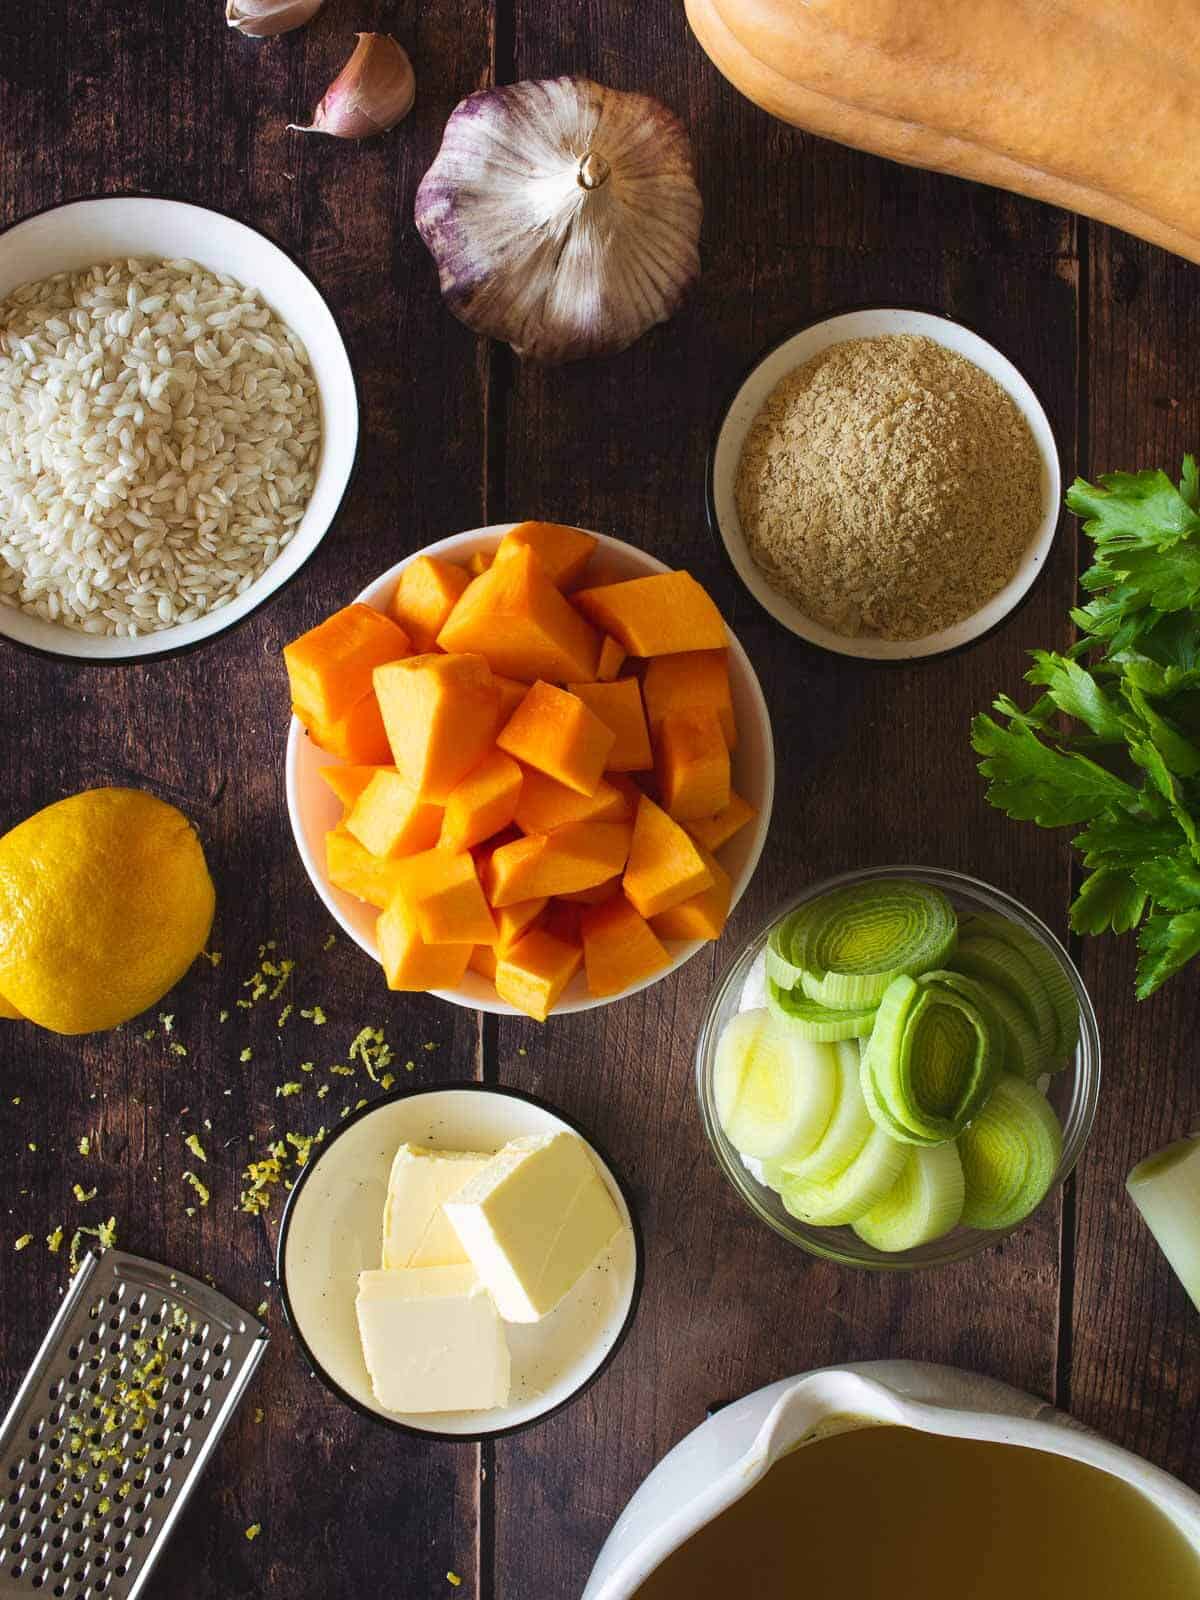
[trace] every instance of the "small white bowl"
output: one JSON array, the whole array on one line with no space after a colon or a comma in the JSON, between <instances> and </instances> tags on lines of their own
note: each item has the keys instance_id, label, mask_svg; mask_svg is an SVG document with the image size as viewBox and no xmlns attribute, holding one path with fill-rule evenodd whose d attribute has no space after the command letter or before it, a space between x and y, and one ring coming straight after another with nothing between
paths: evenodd
<instances>
[{"instance_id":1,"label":"small white bowl","mask_svg":"<svg viewBox=\"0 0 1200 1600\"><path fill-rule=\"evenodd\" d=\"M611 1362L633 1321L642 1279L642 1248L628 1192L578 1127L538 1099L518 1092L470 1084L397 1093L375 1101L341 1123L301 1173L286 1202L277 1247L277 1271L286 1317L315 1373L333 1393L360 1412L411 1433L446 1439L477 1439L509 1433L543 1419L572 1401ZM402 1142L435 1149L496 1151L512 1138L567 1130L581 1134L626 1226L551 1314L537 1323L505 1326L512 1359L512 1395L507 1406L490 1411L416 1414L387 1412L375 1399L361 1350L355 1307L359 1271L379 1267L383 1212L393 1154Z\"/></svg>"},{"instance_id":2,"label":"small white bowl","mask_svg":"<svg viewBox=\"0 0 1200 1600\"><path fill-rule=\"evenodd\" d=\"M963 325L941 315L902 308L875 307L854 310L814 321L763 355L743 381L719 422L708 464L707 493L709 520L723 541L739 577L762 607L785 627L807 641L835 653L867 660L904 661L944 654L980 639L1006 618L1027 594L1046 562L1059 519L1061 496L1061 468L1056 442L1043 406L1024 376L996 347ZM789 373L837 343L886 335L923 335L960 354L987 372L1013 400L1029 425L1041 458L1042 520L1011 581L978 611L951 627L917 640L886 640L867 635L852 637L837 633L809 617L770 584L751 554L740 524L735 495L738 467L748 432L770 394Z\"/></svg>"},{"instance_id":3,"label":"small white bowl","mask_svg":"<svg viewBox=\"0 0 1200 1600\"><path fill-rule=\"evenodd\" d=\"M319 392L323 438L314 492L298 528L275 560L247 590L222 607L195 620L131 639L90 635L29 614L13 606L0 605L0 633L19 645L60 657L107 663L139 661L187 650L244 620L295 576L321 542L340 506L352 473L358 447L358 406L355 382L345 345L330 309L307 273L265 235L222 213L180 201L143 197L109 197L71 202L34 215L0 233L0 300L21 284L106 261L128 257L185 258L258 289L271 308L299 335L307 349Z\"/></svg>"},{"instance_id":4,"label":"small white bowl","mask_svg":"<svg viewBox=\"0 0 1200 1600\"><path fill-rule=\"evenodd\" d=\"M319 775L320 768L338 762L308 739L302 724L293 716L287 742L285 776L288 811L295 842L310 880L338 924L372 959L379 959L374 927L379 911L330 885L325 870L325 834L341 820L341 806ZM768 710L757 678L743 647L729 631L730 688L740 737L732 759L733 788L757 809L757 816L720 850L719 859L733 880L731 910L736 906L753 875L766 840L774 793L774 751ZM477 551L492 553L511 522L453 535L405 558L363 590L357 600L383 610L403 569L422 554L464 563ZM607 582L669 571L666 565L635 546L597 534L599 542L588 569L587 582ZM582 973L574 978L551 1015L593 1009L640 991L674 972L703 947L705 941L670 942L671 966L614 996L590 997ZM468 970L460 987L432 992L456 1005L503 1015L517 1015L483 976Z\"/></svg>"}]
</instances>

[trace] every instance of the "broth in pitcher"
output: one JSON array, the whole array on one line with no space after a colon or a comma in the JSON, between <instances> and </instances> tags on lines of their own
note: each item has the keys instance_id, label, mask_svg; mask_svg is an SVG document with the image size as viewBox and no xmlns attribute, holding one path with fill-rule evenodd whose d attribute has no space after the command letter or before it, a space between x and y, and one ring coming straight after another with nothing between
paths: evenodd
<instances>
[{"instance_id":1,"label":"broth in pitcher","mask_svg":"<svg viewBox=\"0 0 1200 1600\"><path fill-rule=\"evenodd\" d=\"M747 1596L812 1600L1060 1600L1194 1600L1200 1595L1200 1556L1183 1534L1138 1491L1112 1475L1058 1455L991 1442L951 1438L898 1426L854 1427L798 1448L777 1462L747 1494L670 1555L637 1592L637 1600L741 1600Z\"/></svg>"}]
</instances>

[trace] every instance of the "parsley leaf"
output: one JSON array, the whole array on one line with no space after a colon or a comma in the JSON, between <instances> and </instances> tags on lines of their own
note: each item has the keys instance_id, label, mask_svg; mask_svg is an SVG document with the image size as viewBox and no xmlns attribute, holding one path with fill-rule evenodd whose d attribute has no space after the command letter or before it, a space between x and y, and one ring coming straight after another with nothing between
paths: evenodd
<instances>
[{"instance_id":1,"label":"parsley leaf","mask_svg":"<svg viewBox=\"0 0 1200 1600\"><path fill-rule=\"evenodd\" d=\"M1061 711L1085 723L1098 738L1105 742L1119 744L1124 741L1125 731L1119 709L1097 682L1093 674L1077 662L1058 655L1036 650L1030 653L1035 664L1025 675L1028 683L1047 686L1047 698Z\"/></svg>"},{"instance_id":2,"label":"parsley leaf","mask_svg":"<svg viewBox=\"0 0 1200 1600\"><path fill-rule=\"evenodd\" d=\"M1119 472L1102 477L1098 487L1078 478L1067 493L1067 507L1084 521L1084 531L1096 541L1098 557L1103 558L1111 551L1138 547L1159 550L1200 532L1200 516L1162 470L1147 470L1134 474ZM1185 482L1195 469L1191 457L1185 459Z\"/></svg>"},{"instance_id":3,"label":"parsley leaf","mask_svg":"<svg viewBox=\"0 0 1200 1600\"><path fill-rule=\"evenodd\" d=\"M1133 712L1144 729L1151 744L1170 773L1183 778L1200 776L1200 748L1157 712L1137 686L1127 682L1125 686L1126 697Z\"/></svg>"},{"instance_id":4,"label":"parsley leaf","mask_svg":"<svg viewBox=\"0 0 1200 1600\"><path fill-rule=\"evenodd\" d=\"M1066 653L1035 651L1025 679L1045 692L1027 709L1003 694L992 703L996 716L980 715L972 723L972 738L991 803L1012 817L1048 827L1086 823L1072 841L1088 871L1071 911L1071 927L1079 933L1126 932L1140 926L1137 995L1144 999L1200 953L1200 466L1188 455L1177 487L1164 472L1113 473L1094 485L1077 479L1066 499L1095 545L1095 561L1080 580L1088 602L1070 613L1082 636Z\"/></svg>"},{"instance_id":5,"label":"parsley leaf","mask_svg":"<svg viewBox=\"0 0 1200 1600\"><path fill-rule=\"evenodd\" d=\"M1082 855L1084 866L1090 868L1103 865L1132 865L1146 858L1173 854L1184 842L1181 831L1173 818L1155 818L1147 808L1097 817L1071 841L1074 847Z\"/></svg>"},{"instance_id":6,"label":"parsley leaf","mask_svg":"<svg viewBox=\"0 0 1200 1600\"><path fill-rule=\"evenodd\" d=\"M1033 820L1046 827L1084 821L1101 815L1114 805L1134 804L1138 791L1082 754L1060 752L1042 741L1033 729L1016 720L1005 730L987 715L979 715L972 724L972 744L984 759L979 764L981 773L993 780L988 790L989 801L1017 820Z\"/></svg>"},{"instance_id":7,"label":"parsley leaf","mask_svg":"<svg viewBox=\"0 0 1200 1600\"><path fill-rule=\"evenodd\" d=\"M1200 953L1200 910L1171 915L1163 914L1151 916L1143 926L1139 938L1141 954L1137 971L1136 993L1139 999L1146 998Z\"/></svg>"},{"instance_id":8,"label":"parsley leaf","mask_svg":"<svg viewBox=\"0 0 1200 1600\"><path fill-rule=\"evenodd\" d=\"M1173 856L1161 855L1139 862L1131 870L1139 887L1152 897L1157 905L1167 910L1186 910L1200 907L1200 868L1188 851L1180 851Z\"/></svg>"},{"instance_id":9,"label":"parsley leaf","mask_svg":"<svg viewBox=\"0 0 1200 1600\"><path fill-rule=\"evenodd\" d=\"M1104 867L1094 871L1084 880L1079 894L1071 908L1070 921L1072 930L1077 933L1095 934L1110 931L1117 933L1127 932L1136 927L1145 909L1147 896L1128 873L1119 869Z\"/></svg>"}]
</instances>

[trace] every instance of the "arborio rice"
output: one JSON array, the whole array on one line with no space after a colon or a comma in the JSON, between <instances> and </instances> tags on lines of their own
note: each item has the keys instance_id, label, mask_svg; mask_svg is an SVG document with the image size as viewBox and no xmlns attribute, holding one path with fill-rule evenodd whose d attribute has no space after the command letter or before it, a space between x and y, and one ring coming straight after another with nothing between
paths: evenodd
<instances>
[{"instance_id":1,"label":"arborio rice","mask_svg":"<svg viewBox=\"0 0 1200 1600\"><path fill-rule=\"evenodd\" d=\"M85 632L130 637L189 621L228 603L257 579L292 537L313 490L321 439L319 398L305 348L253 290L187 261L126 260L26 284L0 303L0 602Z\"/></svg>"}]
</instances>

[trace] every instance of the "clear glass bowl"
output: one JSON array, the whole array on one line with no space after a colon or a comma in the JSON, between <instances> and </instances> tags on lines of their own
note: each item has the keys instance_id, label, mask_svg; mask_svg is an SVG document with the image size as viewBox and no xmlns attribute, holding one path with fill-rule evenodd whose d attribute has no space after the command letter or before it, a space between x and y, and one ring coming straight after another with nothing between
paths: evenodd
<instances>
[{"instance_id":1,"label":"clear glass bowl","mask_svg":"<svg viewBox=\"0 0 1200 1600\"><path fill-rule=\"evenodd\" d=\"M767 937L778 921L796 907L842 886L899 878L920 881L944 891L959 912L997 912L1036 936L1062 967L1077 995L1080 1013L1080 1042L1072 1065L1048 1078L1048 1097L1063 1126L1063 1153L1046 1199L1056 1192L1076 1165L1092 1128L1100 1084L1100 1042L1094 1011L1081 978L1062 945L1044 925L1015 899L974 878L949 870L902 866L858 870L818 882L781 906L747 939L714 986L700 1030L696 1056L697 1086L703 1125L720 1167L737 1192L761 1220L785 1238L813 1254L848 1265L880 1270L903 1271L948 1264L973 1256L1006 1237L1006 1232L957 1227L941 1238L906 1252L886 1253L866 1244L848 1227L816 1227L791 1216L776 1193L758 1181L724 1133L717 1118L713 1085L716 1045L725 1023L745 1006L764 1003L752 993L742 1002L748 979L761 970Z\"/></svg>"}]
</instances>

